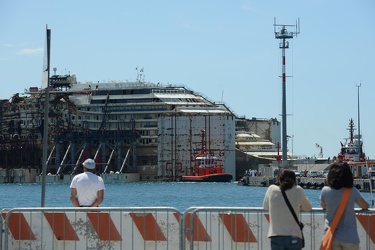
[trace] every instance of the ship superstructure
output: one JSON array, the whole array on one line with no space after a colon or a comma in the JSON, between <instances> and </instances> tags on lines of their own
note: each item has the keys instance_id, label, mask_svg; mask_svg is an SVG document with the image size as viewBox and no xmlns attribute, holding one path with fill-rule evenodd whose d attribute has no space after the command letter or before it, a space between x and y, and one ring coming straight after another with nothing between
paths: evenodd
<instances>
[{"instance_id":1,"label":"ship superstructure","mask_svg":"<svg viewBox=\"0 0 375 250\"><path fill-rule=\"evenodd\" d=\"M276 160L277 156L279 155L276 147L275 144L270 141L260 137L260 136L252 132L246 131L236 131L236 148L250 155L256 156L257 157L268 158L272 160Z\"/></svg>"},{"instance_id":2,"label":"ship superstructure","mask_svg":"<svg viewBox=\"0 0 375 250\"><path fill-rule=\"evenodd\" d=\"M48 127L49 143L48 172L55 174L75 174L85 157L94 157L98 164L100 173L121 172L132 172L143 171L145 175L154 175L154 178L164 178L164 171L150 169L158 168L158 140L164 140L159 127L162 117L168 117L189 116L201 119L218 116L232 117L233 122L227 130L234 130L234 114L223 104L218 104L193 91L182 85L177 85L146 82L139 80L133 82L123 81L78 83L75 75L54 75L50 77L49 101L50 105ZM41 141L43 137L43 113L45 101L45 91L37 87L30 87L24 91L25 96L15 95L9 100L2 100L0 106L1 135L0 140L0 168L7 169L26 167L35 168L41 168ZM234 144L232 149L226 149L222 145L223 155L225 150L234 150ZM172 130L178 132L177 127Z\"/></svg>"}]
</instances>

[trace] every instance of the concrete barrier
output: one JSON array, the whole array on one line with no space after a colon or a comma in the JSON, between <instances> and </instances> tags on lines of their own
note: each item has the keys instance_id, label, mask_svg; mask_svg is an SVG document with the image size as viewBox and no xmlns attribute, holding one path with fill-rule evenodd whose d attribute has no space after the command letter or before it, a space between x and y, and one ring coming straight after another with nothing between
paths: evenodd
<instances>
[{"instance_id":1,"label":"concrete barrier","mask_svg":"<svg viewBox=\"0 0 375 250\"><path fill-rule=\"evenodd\" d=\"M18 169L1 169L0 172L0 183L35 183L36 171L36 169L26 168L22 168Z\"/></svg>"}]
</instances>

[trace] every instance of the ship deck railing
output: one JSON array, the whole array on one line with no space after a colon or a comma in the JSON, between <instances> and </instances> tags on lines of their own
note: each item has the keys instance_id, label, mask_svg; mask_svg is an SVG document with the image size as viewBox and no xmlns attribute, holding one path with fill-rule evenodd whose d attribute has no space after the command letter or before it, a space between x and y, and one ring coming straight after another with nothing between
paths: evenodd
<instances>
[{"instance_id":1,"label":"ship deck railing","mask_svg":"<svg viewBox=\"0 0 375 250\"><path fill-rule=\"evenodd\" d=\"M140 250L151 249L165 250L210 249L227 250L236 249L270 249L270 241L267 237L270 217L268 211L258 207L190 207L184 213L173 207L119 207L75 208L69 207L61 208L19 208L5 209L1 211L0 221L2 228L0 235L0 249L126 249ZM312 212L301 212L300 217L305 226L303 230L306 243L305 249L318 249L325 230L325 211L319 208L313 208ZM356 217L357 229L360 240L360 249L375 249L375 209L363 210L356 209Z\"/></svg>"}]
</instances>

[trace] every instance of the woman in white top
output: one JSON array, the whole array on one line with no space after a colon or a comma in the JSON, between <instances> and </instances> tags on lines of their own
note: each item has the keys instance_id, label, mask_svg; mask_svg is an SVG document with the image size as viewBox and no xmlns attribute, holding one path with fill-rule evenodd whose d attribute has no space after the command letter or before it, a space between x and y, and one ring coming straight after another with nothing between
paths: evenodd
<instances>
[{"instance_id":1,"label":"woman in white top","mask_svg":"<svg viewBox=\"0 0 375 250\"><path fill-rule=\"evenodd\" d=\"M296 184L296 177L294 171L287 169L281 169L278 174L277 179L277 185L270 185L265 195L263 206L264 210L269 210L270 220L270 224L268 234L268 236L271 240L271 250L297 250L302 249L302 235L300 227L295 220L284 199L281 191L284 190L297 216L299 216L300 211L311 211L312 206L301 187Z\"/></svg>"}]
</instances>

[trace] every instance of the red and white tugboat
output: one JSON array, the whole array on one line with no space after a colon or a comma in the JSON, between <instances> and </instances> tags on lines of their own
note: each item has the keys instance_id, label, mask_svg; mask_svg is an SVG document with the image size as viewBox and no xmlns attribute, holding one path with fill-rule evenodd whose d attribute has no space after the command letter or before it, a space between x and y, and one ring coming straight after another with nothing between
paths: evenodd
<instances>
[{"instance_id":1,"label":"red and white tugboat","mask_svg":"<svg viewBox=\"0 0 375 250\"><path fill-rule=\"evenodd\" d=\"M371 177L372 180L375 176L375 161L367 159L366 155L363 151L363 143L361 140L360 136L355 137L354 132L355 128L353 119L350 119L349 124L349 133L350 135L346 143L341 143L341 148L337 158L341 158L341 160L346 161L351 168L352 169L354 178L367 178Z\"/></svg>"},{"instance_id":2,"label":"red and white tugboat","mask_svg":"<svg viewBox=\"0 0 375 250\"><path fill-rule=\"evenodd\" d=\"M202 144L200 153L194 156L194 165L189 175L181 177L180 181L191 182L230 182L234 176L228 173L224 173L224 169L222 165L218 163L217 158L209 152L205 150L205 131L201 129Z\"/></svg>"}]
</instances>

